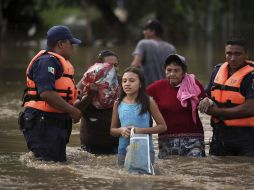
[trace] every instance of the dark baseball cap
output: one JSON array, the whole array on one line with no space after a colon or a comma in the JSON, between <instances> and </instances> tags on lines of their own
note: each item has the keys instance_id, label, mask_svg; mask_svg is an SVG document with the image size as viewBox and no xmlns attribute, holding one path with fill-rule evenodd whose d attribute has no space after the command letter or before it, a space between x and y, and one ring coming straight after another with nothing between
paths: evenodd
<instances>
[{"instance_id":1,"label":"dark baseball cap","mask_svg":"<svg viewBox=\"0 0 254 190\"><path fill-rule=\"evenodd\" d=\"M183 68L185 70L187 69L187 65L185 57L182 56L178 54L170 54L166 59L164 64L164 68L172 62L176 62L180 64Z\"/></svg>"},{"instance_id":2,"label":"dark baseball cap","mask_svg":"<svg viewBox=\"0 0 254 190\"><path fill-rule=\"evenodd\" d=\"M52 27L48 30L47 35L47 40L52 41L64 40L68 40L73 44L80 44L82 43L81 40L78 39L73 37L73 36L70 30L67 26L61 25L57 25Z\"/></svg>"},{"instance_id":3,"label":"dark baseball cap","mask_svg":"<svg viewBox=\"0 0 254 190\"><path fill-rule=\"evenodd\" d=\"M144 27L144 29L150 29L156 31L156 33L161 34L163 34L163 28L161 23L159 22L161 21L155 20L148 20Z\"/></svg>"}]
</instances>

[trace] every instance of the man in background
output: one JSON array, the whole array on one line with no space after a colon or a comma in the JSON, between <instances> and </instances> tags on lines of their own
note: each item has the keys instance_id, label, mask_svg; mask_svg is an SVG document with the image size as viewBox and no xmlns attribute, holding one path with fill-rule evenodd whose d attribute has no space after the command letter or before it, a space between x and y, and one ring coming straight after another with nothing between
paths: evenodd
<instances>
[{"instance_id":1,"label":"man in background","mask_svg":"<svg viewBox=\"0 0 254 190\"><path fill-rule=\"evenodd\" d=\"M132 66L136 66L136 67L140 66L143 70L145 76L146 84L147 85L151 84L152 83L157 80L165 78L165 76L163 66L164 63L166 58L169 54L173 54L177 52L176 51L175 47L171 44L162 40L163 30L162 24L157 20L148 20L144 27L143 33L144 37L144 39L140 40L137 45L133 53L134 58L131 64Z\"/></svg>"}]
</instances>

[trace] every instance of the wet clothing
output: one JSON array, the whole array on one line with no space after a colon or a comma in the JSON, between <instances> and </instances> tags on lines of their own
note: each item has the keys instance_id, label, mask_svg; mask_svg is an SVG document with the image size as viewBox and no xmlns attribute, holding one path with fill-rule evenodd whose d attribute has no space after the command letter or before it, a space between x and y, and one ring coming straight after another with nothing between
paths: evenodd
<instances>
[{"instance_id":1,"label":"wet clothing","mask_svg":"<svg viewBox=\"0 0 254 190\"><path fill-rule=\"evenodd\" d=\"M80 133L80 137L81 145L82 149L94 154L117 154L118 140L118 138L110 135L110 130L112 115L112 108L104 109L99 109L95 108L91 103L83 112L83 116L81 120Z\"/></svg>"},{"instance_id":2,"label":"wet clothing","mask_svg":"<svg viewBox=\"0 0 254 190\"><path fill-rule=\"evenodd\" d=\"M68 113L48 112L47 108L45 112L41 106L39 110L36 107L36 100L29 100L27 104L23 105L25 106L24 114L21 115L19 120L20 120L21 129L23 133L26 140L28 149L31 150L38 159L50 161L50 160L58 162L66 161L66 144L68 143L70 134L71 134L72 124L70 115ZM64 69L58 58L52 55L46 53L38 57L27 72L27 75L30 80L34 81L36 89L36 93L39 94L45 91L55 91L56 87L55 85L56 81L62 77ZM34 107L29 107L29 101L33 101L35 106Z\"/></svg>"},{"instance_id":3,"label":"wet clothing","mask_svg":"<svg viewBox=\"0 0 254 190\"><path fill-rule=\"evenodd\" d=\"M121 127L134 126L140 128L146 128L150 127L150 114L151 113L147 112L141 115L139 114L141 109L141 105L137 103L133 104L128 104L124 102L120 102L118 106L118 112L119 116L120 124ZM123 165L126 154L126 149L130 142L129 137L128 139L126 138L121 136L120 138L119 136L118 156L118 163L119 165ZM149 137L150 149L150 158L153 164L154 158L154 148L152 140L152 136L150 133Z\"/></svg>"},{"instance_id":4,"label":"wet clothing","mask_svg":"<svg viewBox=\"0 0 254 190\"><path fill-rule=\"evenodd\" d=\"M201 157L205 156L205 147L204 138L202 137L192 137L188 136L186 137L172 137L160 138L159 143L159 151L158 158L163 159L164 159L170 156L175 155L186 156Z\"/></svg>"},{"instance_id":5,"label":"wet clothing","mask_svg":"<svg viewBox=\"0 0 254 190\"><path fill-rule=\"evenodd\" d=\"M210 144L209 154L219 156L247 156L254 157L254 127L231 127L225 126L225 124L221 122L222 123L216 123L210 122L212 123L213 131L213 135Z\"/></svg>"},{"instance_id":6,"label":"wet clothing","mask_svg":"<svg viewBox=\"0 0 254 190\"><path fill-rule=\"evenodd\" d=\"M70 116L56 115L52 116L52 114L31 108L27 108L22 116L21 116L20 120L22 120L21 129L24 135L27 145L28 149L32 151L35 157L39 160L62 162L66 161L66 145L69 141L69 139L72 129L72 120Z\"/></svg>"},{"instance_id":7,"label":"wet clothing","mask_svg":"<svg viewBox=\"0 0 254 190\"><path fill-rule=\"evenodd\" d=\"M175 140L181 142L185 142L188 138L187 142L195 142L198 138L201 145L200 148L203 156L204 145L203 140L204 142L204 134L203 127L198 114L198 110L196 108L196 125L193 120L192 115L192 108L191 103L189 99L187 99L187 107L183 107L180 102L177 98L177 94L180 86L176 87L171 86L167 79L163 79L155 82L147 87L147 93L154 98L165 121L167 126L167 131L163 133L159 134L158 138L159 148L159 152L160 158L165 158L171 155L170 151L166 151L168 155L165 154L165 150L168 149L170 150L172 147L171 142ZM196 79L196 83L199 87L201 92L199 98L205 97L204 89L200 83ZM191 149L187 149L183 154L180 150L178 155L188 155L187 150L191 152ZM181 143L178 143L178 150L182 149Z\"/></svg>"},{"instance_id":8,"label":"wet clothing","mask_svg":"<svg viewBox=\"0 0 254 190\"><path fill-rule=\"evenodd\" d=\"M132 55L134 55L132 56L138 55L142 56L142 60L141 67L143 69L145 77L146 85L148 85L157 80L162 79L165 77L165 73L163 67L163 66L168 55L171 54L176 53L176 51L175 47L171 44L162 40L147 39L143 39L138 42L138 43Z\"/></svg>"},{"instance_id":9,"label":"wet clothing","mask_svg":"<svg viewBox=\"0 0 254 190\"><path fill-rule=\"evenodd\" d=\"M232 126L224 122L224 118L211 119L211 125L213 128L213 135L212 140L210 146L210 151L209 151L211 155L224 156L254 156L254 144L253 127L245 127L244 124L240 126ZM246 99L250 99L254 98L254 72L248 72L242 77L239 88L239 93ZM209 96L218 96L213 94L212 93L212 89L216 89L215 86L215 78L221 67L225 67L223 69L227 70L227 74L230 66L225 63L216 66L211 77L210 82L206 91ZM228 101L233 102L235 97L227 96ZM226 107L226 105L224 104L217 103L219 107ZM230 78L229 74L223 76L228 78L225 79L226 82ZM225 88L225 97L227 94L227 88ZM244 69L245 65L239 69L239 70ZM229 107L237 106L232 104ZM213 97L217 99L219 97ZM238 74L238 72L234 73ZM234 74L232 75L234 78Z\"/></svg>"}]
</instances>

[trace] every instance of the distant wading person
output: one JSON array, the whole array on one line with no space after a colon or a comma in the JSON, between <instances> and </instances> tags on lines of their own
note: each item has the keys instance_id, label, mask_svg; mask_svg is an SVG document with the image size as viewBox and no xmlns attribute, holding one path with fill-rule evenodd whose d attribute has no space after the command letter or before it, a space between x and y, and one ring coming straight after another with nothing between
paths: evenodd
<instances>
[{"instance_id":1,"label":"distant wading person","mask_svg":"<svg viewBox=\"0 0 254 190\"><path fill-rule=\"evenodd\" d=\"M144 27L143 31L144 39L140 40L137 45L133 53L134 58L131 64L131 65L136 67L140 66L142 69L144 73L146 82L146 86L157 80L162 79L165 77L164 71L163 69L163 65L167 56L176 52L176 51L175 47L171 44L167 42L162 40L163 30L163 28L161 24L158 20L148 20Z\"/></svg>"}]
</instances>

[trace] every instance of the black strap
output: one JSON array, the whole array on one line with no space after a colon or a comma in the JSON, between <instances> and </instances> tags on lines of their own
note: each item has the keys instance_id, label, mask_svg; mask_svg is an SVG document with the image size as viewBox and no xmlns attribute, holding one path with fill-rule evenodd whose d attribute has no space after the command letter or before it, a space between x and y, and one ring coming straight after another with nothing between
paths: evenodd
<instances>
[{"instance_id":1,"label":"black strap","mask_svg":"<svg viewBox=\"0 0 254 190\"><path fill-rule=\"evenodd\" d=\"M65 77L73 79L73 75L63 74L63 77Z\"/></svg>"},{"instance_id":2,"label":"black strap","mask_svg":"<svg viewBox=\"0 0 254 190\"><path fill-rule=\"evenodd\" d=\"M32 101L45 101L43 100L42 100L40 96L38 95L32 95L29 94L25 95L23 99L21 100L23 100L23 104L22 104L23 106L25 102ZM71 99L73 98L68 95L64 96L61 96L64 100L68 102L69 100L73 100Z\"/></svg>"},{"instance_id":3,"label":"black strap","mask_svg":"<svg viewBox=\"0 0 254 190\"><path fill-rule=\"evenodd\" d=\"M212 99L218 107L222 107L229 108L234 107L240 104L232 103L232 101L231 100L227 100L227 101L222 103L217 101L216 101L214 97L212 97Z\"/></svg>"},{"instance_id":4,"label":"black strap","mask_svg":"<svg viewBox=\"0 0 254 190\"><path fill-rule=\"evenodd\" d=\"M211 89L212 91L217 89L221 90L230 91L236 92L240 92L240 88L236 87L229 86L225 85L217 84L219 83L214 83Z\"/></svg>"},{"instance_id":5,"label":"black strap","mask_svg":"<svg viewBox=\"0 0 254 190\"><path fill-rule=\"evenodd\" d=\"M250 63L246 64L252 67L254 67L254 64Z\"/></svg>"},{"instance_id":6,"label":"black strap","mask_svg":"<svg viewBox=\"0 0 254 190\"><path fill-rule=\"evenodd\" d=\"M28 87L24 90L29 91L37 91L37 90L36 86L35 88L31 87Z\"/></svg>"},{"instance_id":7,"label":"black strap","mask_svg":"<svg viewBox=\"0 0 254 190\"><path fill-rule=\"evenodd\" d=\"M24 106L25 102L32 101L43 101L39 95L38 96L38 91L36 95L34 95L28 94L28 91L37 91L37 88L26 88L24 91L22 98L22 106ZM70 95L73 93L70 87L69 86L67 90L61 89L57 89L56 92L62 93L66 93L66 95L65 96L61 96L64 100L68 102L68 101L72 100L72 97Z\"/></svg>"}]
</instances>

